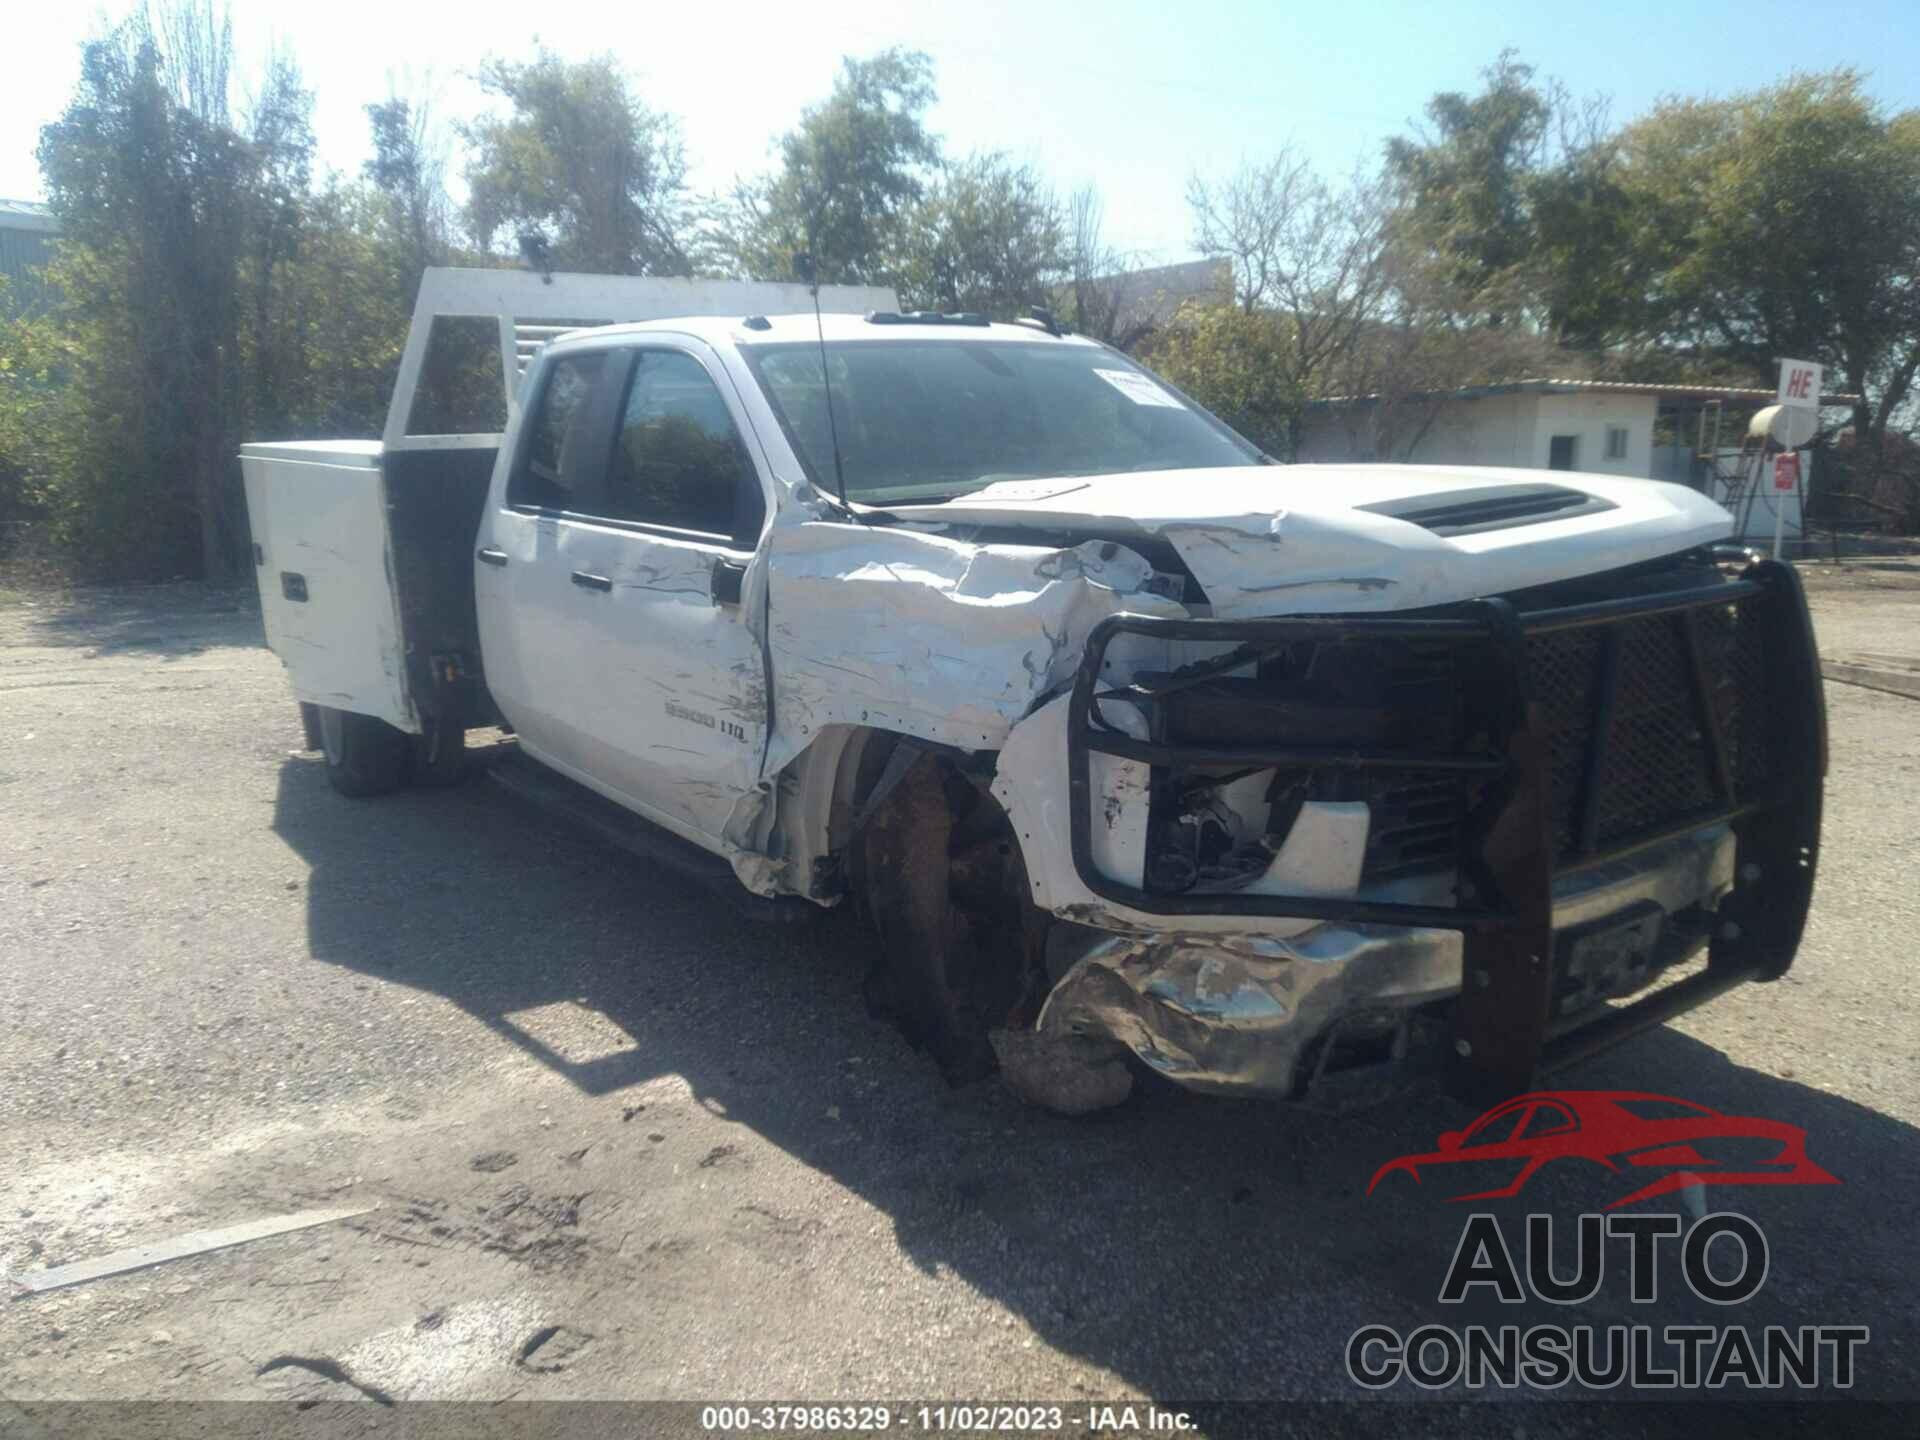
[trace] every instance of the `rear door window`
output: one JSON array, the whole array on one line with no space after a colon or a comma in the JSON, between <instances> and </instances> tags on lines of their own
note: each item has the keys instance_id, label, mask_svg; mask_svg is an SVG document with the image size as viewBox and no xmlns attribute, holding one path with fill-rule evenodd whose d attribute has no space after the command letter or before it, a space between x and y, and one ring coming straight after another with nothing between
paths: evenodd
<instances>
[{"instance_id":1,"label":"rear door window","mask_svg":"<svg viewBox=\"0 0 1920 1440\"><path fill-rule=\"evenodd\" d=\"M508 483L508 504L566 511L591 511L598 502L596 483L604 467L604 434L596 433L595 412L604 413L604 408L593 405L608 359L606 353L595 352L562 357L549 367L520 460Z\"/></svg>"}]
</instances>

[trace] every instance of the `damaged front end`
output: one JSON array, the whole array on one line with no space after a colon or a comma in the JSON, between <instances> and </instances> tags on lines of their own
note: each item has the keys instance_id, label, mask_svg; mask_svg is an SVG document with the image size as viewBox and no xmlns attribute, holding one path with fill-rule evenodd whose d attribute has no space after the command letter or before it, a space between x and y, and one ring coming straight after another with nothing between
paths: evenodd
<instances>
[{"instance_id":1,"label":"damaged front end","mask_svg":"<svg viewBox=\"0 0 1920 1440\"><path fill-rule=\"evenodd\" d=\"M1166 1077L1200 1089L1364 1103L1437 1066L1455 1091L1476 1100L1529 1089L1536 1076L1680 1013L1745 980L1778 978L1791 964L1812 894L1824 766L1824 706L1806 605L1792 568L1765 561L1730 581L1704 565L1582 582L1407 614L1239 620L1111 616L1091 630L1073 688L1012 730L994 786L1020 837L1035 903L1071 924L1050 948L1053 989L1039 1021L1042 1031L1115 1040ZM1699 971L1656 988L1652 984L1706 948Z\"/></svg>"}]
</instances>

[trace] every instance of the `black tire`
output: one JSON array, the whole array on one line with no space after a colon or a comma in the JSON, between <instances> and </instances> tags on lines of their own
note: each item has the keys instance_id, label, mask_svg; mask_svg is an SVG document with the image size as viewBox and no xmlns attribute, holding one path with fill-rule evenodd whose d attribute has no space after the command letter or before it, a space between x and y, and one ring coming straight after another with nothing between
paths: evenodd
<instances>
[{"instance_id":1,"label":"black tire","mask_svg":"<svg viewBox=\"0 0 1920 1440\"><path fill-rule=\"evenodd\" d=\"M430 720L421 735L410 737L412 779L416 784L432 787L443 787L457 784L466 775L465 729L456 725Z\"/></svg>"},{"instance_id":2,"label":"black tire","mask_svg":"<svg viewBox=\"0 0 1920 1440\"><path fill-rule=\"evenodd\" d=\"M411 737L373 717L322 706L318 708L319 725L329 781L340 794L352 798L365 798L389 793L405 785L409 777L412 749Z\"/></svg>"},{"instance_id":3,"label":"black tire","mask_svg":"<svg viewBox=\"0 0 1920 1440\"><path fill-rule=\"evenodd\" d=\"M997 1068L989 1032L1006 1025L1021 1005L1034 956L1025 925L1030 910L1010 828L996 802L953 772L944 760L925 755L899 781L860 835L856 885L881 943L868 998L892 1017L912 1042L930 1051L950 1083L962 1084L983 1078Z\"/></svg>"},{"instance_id":4,"label":"black tire","mask_svg":"<svg viewBox=\"0 0 1920 1440\"><path fill-rule=\"evenodd\" d=\"M302 725L305 749L310 752L321 752L325 747L320 727L319 706L308 702L299 702L298 708Z\"/></svg>"}]
</instances>

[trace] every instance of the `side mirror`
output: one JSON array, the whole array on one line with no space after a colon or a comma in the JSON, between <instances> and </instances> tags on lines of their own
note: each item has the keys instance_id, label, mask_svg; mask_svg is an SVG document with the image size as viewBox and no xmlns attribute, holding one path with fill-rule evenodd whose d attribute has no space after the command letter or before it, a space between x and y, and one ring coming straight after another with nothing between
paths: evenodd
<instances>
[{"instance_id":1,"label":"side mirror","mask_svg":"<svg viewBox=\"0 0 1920 1440\"><path fill-rule=\"evenodd\" d=\"M1461 1131L1451 1131L1441 1134L1438 1140L1439 1151L1446 1152L1458 1151L1462 1142L1463 1136Z\"/></svg>"}]
</instances>

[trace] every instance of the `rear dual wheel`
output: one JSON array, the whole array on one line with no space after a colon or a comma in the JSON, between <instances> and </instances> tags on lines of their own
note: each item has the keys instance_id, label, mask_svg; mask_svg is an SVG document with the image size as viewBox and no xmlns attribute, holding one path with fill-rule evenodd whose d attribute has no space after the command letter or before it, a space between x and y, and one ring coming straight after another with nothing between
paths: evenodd
<instances>
[{"instance_id":1,"label":"rear dual wheel","mask_svg":"<svg viewBox=\"0 0 1920 1440\"><path fill-rule=\"evenodd\" d=\"M450 784L459 778L463 767L464 731L457 727L430 725L425 733L415 737L371 716L328 707L302 705L302 716L310 741L316 737L326 762L328 780L338 793L353 798L366 798L392 792L412 781L432 785Z\"/></svg>"},{"instance_id":2,"label":"rear dual wheel","mask_svg":"<svg viewBox=\"0 0 1920 1440\"><path fill-rule=\"evenodd\" d=\"M319 705L318 726L329 781L338 793L353 798L365 798L391 792L407 782L411 758L410 736L373 717Z\"/></svg>"},{"instance_id":3,"label":"rear dual wheel","mask_svg":"<svg viewBox=\"0 0 1920 1440\"><path fill-rule=\"evenodd\" d=\"M408 737L411 749L411 779L416 784L433 787L447 786L458 782L465 774L465 730L460 727L429 720L423 734Z\"/></svg>"}]
</instances>

